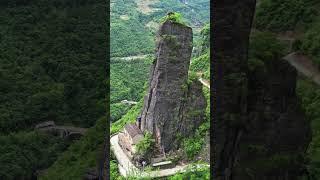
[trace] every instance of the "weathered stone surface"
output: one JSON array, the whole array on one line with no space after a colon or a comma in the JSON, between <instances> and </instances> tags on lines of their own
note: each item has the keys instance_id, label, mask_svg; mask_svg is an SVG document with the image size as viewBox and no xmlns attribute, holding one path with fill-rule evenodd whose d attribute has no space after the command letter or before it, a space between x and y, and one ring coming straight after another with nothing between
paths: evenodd
<instances>
[{"instance_id":1,"label":"weathered stone surface","mask_svg":"<svg viewBox=\"0 0 320 180\"><path fill-rule=\"evenodd\" d=\"M203 87L199 84L190 85L189 90L187 83L188 73L192 49L192 29L184 25L169 21L165 21L161 26L158 33L157 40L156 59L151 69L148 92L145 98L141 118L141 130L152 132L156 136L156 141L165 152L167 152L175 148L177 136L178 134L185 135L190 135L199 124L203 115L199 114L191 120L187 113L193 107L196 111L200 108L204 109L205 102L202 90L195 86ZM191 91L198 91L194 94L191 94ZM198 97L190 97L191 95Z\"/></svg>"},{"instance_id":2,"label":"weathered stone surface","mask_svg":"<svg viewBox=\"0 0 320 180\"><path fill-rule=\"evenodd\" d=\"M195 134L196 129L204 122L205 115L206 101L202 91L203 86L202 85L199 80L194 80L188 87L187 91L185 95L185 101L183 102L182 111L182 117L180 118L180 122L178 122L178 127L180 128L177 128L178 132L183 136L181 137L187 137L191 135Z\"/></svg>"},{"instance_id":3,"label":"weathered stone surface","mask_svg":"<svg viewBox=\"0 0 320 180\"><path fill-rule=\"evenodd\" d=\"M233 176L237 179L266 179L270 180L283 179L297 179L302 174L304 161L303 156L306 149L311 139L311 135L310 124L306 119L295 93L297 73L295 69L284 60L277 59L265 61L265 71L261 71L249 72L248 77L248 120L245 124L241 138L239 142L240 147L238 161Z\"/></svg>"},{"instance_id":4,"label":"weathered stone surface","mask_svg":"<svg viewBox=\"0 0 320 180\"><path fill-rule=\"evenodd\" d=\"M214 51L213 55L214 65L214 80L213 91L216 95L214 112L214 138L213 142L214 148L214 179L220 180L224 179L243 180L253 179L266 180L296 180L301 173L303 165L303 156L311 138L310 126L301 109L295 92L297 72L286 61L276 58L265 61L265 71L249 72L247 66L248 41L255 7L255 0L230 0L226 1L216 0L214 9L215 15L213 45Z\"/></svg>"},{"instance_id":5,"label":"weathered stone surface","mask_svg":"<svg viewBox=\"0 0 320 180\"><path fill-rule=\"evenodd\" d=\"M214 105L214 137L210 143L214 145L214 178L218 180L221 179L231 179L235 160L238 156L238 148L242 132L241 127L247 118L247 62L249 37L255 6L255 0L216 0L214 4L213 37L213 72L214 77L213 89Z\"/></svg>"}]
</instances>

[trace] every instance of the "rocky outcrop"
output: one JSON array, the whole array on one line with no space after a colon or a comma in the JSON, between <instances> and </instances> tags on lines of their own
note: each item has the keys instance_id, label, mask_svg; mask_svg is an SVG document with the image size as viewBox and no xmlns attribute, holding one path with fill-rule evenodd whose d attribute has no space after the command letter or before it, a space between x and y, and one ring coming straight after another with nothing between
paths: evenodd
<instances>
[{"instance_id":1,"label":"rocky outcrop","mask_svg":"<svg viewBox=\"0 0 320 180\"><path fill-rule=\"evenodd\" d=\"M215 95L214 104L214 138L212 143L214 147L214 179L220 180L224 179L243 180L253 179L270 180L295 180L302 173L304 160L303 156L311 137L310 126L301 109L295 92L297 72L288 63L280 58L270 59L264 62L264 69L249 72L248 67L248 43L252 20L255 8L255 0L232 0L226 1L216 0L214 10L215 14L213 47L214 75L213 91Z\"/></svg>"},{"instance_id":2,"label":"rocky outcrop","mask_svg":"<svg viewBox=\"0 0 320 180\"><path fill-rule=\"evenodd\" d=\"M156 58L151 68L148 92L144 100L144 105L141 116L141 130L152 132L156 139L156 141L160 148L166 152L167 152L178 147L176 141L178 135L192 135L194 130L202 121L205 107L206 103L203 96L200 83L195 82L188 85L188 72L192 49L192 29L184 25L166 20L161 26L157 38Z\"/></svg>"}]
</instances>

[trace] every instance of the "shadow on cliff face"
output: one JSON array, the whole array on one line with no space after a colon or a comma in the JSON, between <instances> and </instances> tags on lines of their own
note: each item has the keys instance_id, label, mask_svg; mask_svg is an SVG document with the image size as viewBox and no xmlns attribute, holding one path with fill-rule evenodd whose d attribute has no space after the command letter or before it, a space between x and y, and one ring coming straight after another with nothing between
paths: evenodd
<instances>
[{"instance_id":1,"label":"shadow on cliff face","mask_svg":"<svg viewBox=\"0 0 320 180\"><path fill-rule=\"evenodd\" d=\"M233 179L237 180L258 179L274 180L279 179L298 179L304 170L304 154L311 139L310 125L305 117L295 92L297 73L295 69L279 56L272 59L268 59L263 62L265 67L264 71L248 71L248 52L249 38L255 7L256 0L239 0L223 1L217 0L214 9L215 14L214 29L213 59L214 73L214 81L217 100L214 104L216 117L214 124L214 152L215 160L214 179Z\"/></svg>"}]
</instances>

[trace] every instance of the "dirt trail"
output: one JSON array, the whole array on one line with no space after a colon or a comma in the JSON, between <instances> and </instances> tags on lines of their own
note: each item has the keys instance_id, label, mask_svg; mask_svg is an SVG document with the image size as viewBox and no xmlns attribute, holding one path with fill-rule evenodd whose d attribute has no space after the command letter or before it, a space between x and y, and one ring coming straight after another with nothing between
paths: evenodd
<instances>
[{"instance_id":1,"label":"dirt trail","mask_svg":"<svg viewBox=\"0 0 320 180\"><path fill-rule=\"evenodd\" d=\"M202 76L203 73L202 72L198 72L196 73L199 78L198 80L205 86L210 89L210 81L206 79L203 79Z\"/></svg>"},{"instance_id":2,"label":"dirt trail","mask_svg":"<svg viewBox=\"0 0 320 180\"><path fill-rule=\"evenodd\" d=\"M295 67L298 72L309 78L315 82L316 84L320 85L320 72L318 68L314 64L310 58L305 55L301 54L302 53L293 52L284 57L283 59L287 60L291 65Z\"/></svg>"},{"instance_id":3,"label":"dirt trail","mask_svg":"<svg viewBox=\"0 0 320 180\"><path fill-rule=\"evenodd\" d=\"M199 81L205 86L210 89L210 82L208 80L201 78L199 78Z\"/></svg>"},{"instance_id":4,"label":"dirt trail","mask_svg":"<svg viewBox=\"0 0 320 180\"><path fill-rule=\"evenodd\" d=\"M179 172L184 172L188 166L187 164L185 165L177 165L176 167L169 169L164 169L155 171L147 172L143 172L134 166L127 156L118 143L118 134L115 135L110 138L111 149L114 153L117 159L119 164L118 165L120 173L122 176L126 177L129 175L135 175L141 177L153 177L151 178L160 177L164 177L173 175ZM200 168L208 165L199 165L198 168Z\"/></svg>"},{"instance_id":5,"label":"dirt trail","mask_svg":"<svg viewBox=\"0 0 320 180\"><path fill-rule=\"evenodd\" d=\"M302 33L291 31L285 31L287 32L282 32L277 34L277 39L281 41L285 41L289 42L289 51L290 53L284 57L282 58L287 61L301 74L309 78L314 82L319 85L320 85L320 72L316 65L313 62L309 57L301 53L296 52L292 52L292 45L294 41L303 35ZM252 28L252 32L258 31L259 30L253 29Z\"/></svg>"},{"instance_id":6,"label":"dirt trail","mask_svg":"<svg viewBox=\"0 0 320 180\"><path fill-rule=\"evenodd\" d=\"M149 55L150 54L147 54L143 55L138 55L123 57L111 57L111 59L122 60L127 61L139 59L143 59L148 57Z\"/></svg>"}]
</instances>

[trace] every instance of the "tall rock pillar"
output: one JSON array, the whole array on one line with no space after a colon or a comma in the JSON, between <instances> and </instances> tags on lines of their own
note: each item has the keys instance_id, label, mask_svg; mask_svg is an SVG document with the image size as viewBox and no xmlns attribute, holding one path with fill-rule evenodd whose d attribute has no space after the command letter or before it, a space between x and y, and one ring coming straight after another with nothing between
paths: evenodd
<instances>
[{"instance_id":1,"label":"tall rock pillar","mask_svg":"<svg viewBox=\"0 0 320 180\"><path fill-rule=\"evenodd\" d=\"M151 68L149 84L149 88L144 100L144 105L141 117L141 127L142 131L149 131L156 137L156 141L166 152L172 149L173 142L175 141L175 136L180 131L183 105L186 93L183 87L186 85L192 49L192 30L190 27L177 23L169 21L165 21L160 28L157 37L157 44L155 60Z\"/></svg>"}]
</instances>

